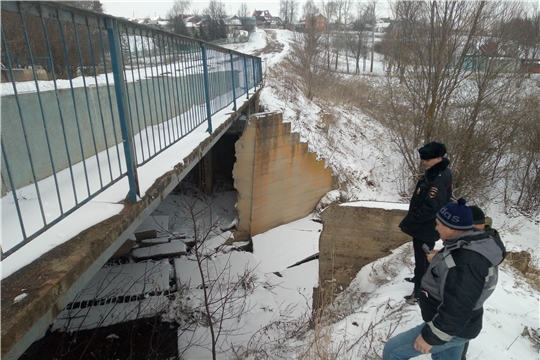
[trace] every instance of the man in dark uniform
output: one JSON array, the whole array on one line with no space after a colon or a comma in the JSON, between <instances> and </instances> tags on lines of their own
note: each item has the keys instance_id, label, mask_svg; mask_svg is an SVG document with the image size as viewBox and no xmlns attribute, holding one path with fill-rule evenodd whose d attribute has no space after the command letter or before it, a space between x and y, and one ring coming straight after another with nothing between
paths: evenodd
<instances>
[{"instance_id":1,"label":"man in dark uniform","mask_svg":"<svg viewBox=\"0 0 540 360\"><path fill-rule=\"evenodd\" d=\"M451 201L452 191L452 174L448 168L449 160L444 157L446 153L446 145L433 141L420 148L418 151L426 169L424 174L417 184L411 200L408 213L399 226L404 233L412 236L415 260L414 277L405 279L414 283L414 290L412 294L405 297L407 301L413 303L417 302L422 278L426 271L429 264L426 258L426 254L422 247L425 243L431 250L440 236L435 229L436 224L435 220L437 212L445 205Z\"/></svg>"}]
</instances>

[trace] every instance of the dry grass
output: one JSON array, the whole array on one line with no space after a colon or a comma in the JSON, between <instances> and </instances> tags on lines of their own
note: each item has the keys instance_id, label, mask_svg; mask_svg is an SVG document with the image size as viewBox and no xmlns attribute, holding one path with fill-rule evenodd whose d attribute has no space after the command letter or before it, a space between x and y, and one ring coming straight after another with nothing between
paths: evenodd
<instances>
[{"instance_id":1,"label":"dry grass","mask_svg":"<svg viewBox=\"0 0 540 360\"><path fill-rule=\"evenodd\" d=\"M324 324L324 320L316 317L314 325L313 331L308 334L308 343L306 348L298 355L298 359L305 360L348 360L349 358L343 356L344 348L344 342L334 342L332 335L332 327ZM320 324L318 321L322 320Z\"/></svg>"},{"instance_id":2,"label":"dry grass","mask_svg":"<svg viewBox=\"0 0 540 360\"><path fill-rule=\"evenodd\" d=\"M518 252L508 252L505 262L514 268L522 274L524 280L532 287L537 291L540 291L540 269L534 265L535 261L530 253L525 251Z\"/></svg>"}]
</instances>

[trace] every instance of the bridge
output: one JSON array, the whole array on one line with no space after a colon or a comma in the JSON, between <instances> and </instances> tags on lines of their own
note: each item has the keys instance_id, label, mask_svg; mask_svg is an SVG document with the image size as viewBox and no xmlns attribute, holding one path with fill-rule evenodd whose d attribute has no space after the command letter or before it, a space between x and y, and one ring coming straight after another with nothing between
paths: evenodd
<instances>
[{"instance_id":1,"label":"bridge","mask_svg":"<svg viewBox=\"0 0 540 360\"><path fill-rule=\"evenodd\" d=\"M238 195L238 223L234 240L241 240L308 215L326 192L336 186L331 170L307 146L278 113L258 113L258 102L262 81L262 60L258 58L107 15L52 2L2 1L2 103L1 170L2 212L1 351L3 359L17 359L34 341L42 336L56 317L166 197L198 163L203 170L205 191L212 191L212 163L223 161L220 141L233 133L236 138L233 151L236 161L231 172Z\"/></svg>"},{"instance_id":2,"label":"bridge","mask_svg":"<svg viewBox=\"0 0 540 360\"><path fill-rule=\"evenodd\" d=\"M262 78L262 59L107 15L52 2L2 1L2 103L1 165L2 217L2 358L15 359L44 332L55 317L110 257L183 178L244 115L257 111L257 98Z\"/></svg>"}]
</instances>

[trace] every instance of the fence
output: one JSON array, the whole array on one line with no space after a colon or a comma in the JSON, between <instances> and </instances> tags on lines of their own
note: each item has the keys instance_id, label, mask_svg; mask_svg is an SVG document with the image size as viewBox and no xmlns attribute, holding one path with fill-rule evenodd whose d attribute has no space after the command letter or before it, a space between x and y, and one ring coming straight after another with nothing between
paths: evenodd
<instances>
[{"instance_id":1,"label":"fence","mask_svg":"<svg viewBox=\"0 0 540 360\"><path fill-rule=\"evenodd\" d=\"M146 163L204 123L212 133L212 115L231 104L236 108L236 99L252 90L262 79L261 59L121 19L55 2L2 1L1 45L3 77L1 111L2 118L1 151L2 206L3 212L2 257L9 255L118 181L127 176L129 181L129 200L135 203L137 195L137 168ZM26 73L31 68L31 77L22 82L16 75L21 59L25 59ZM46 62L49 81L38 80L41 62ZM4 221L7 213L16 213L17 224Z\"/></svg>"}]
</instances>

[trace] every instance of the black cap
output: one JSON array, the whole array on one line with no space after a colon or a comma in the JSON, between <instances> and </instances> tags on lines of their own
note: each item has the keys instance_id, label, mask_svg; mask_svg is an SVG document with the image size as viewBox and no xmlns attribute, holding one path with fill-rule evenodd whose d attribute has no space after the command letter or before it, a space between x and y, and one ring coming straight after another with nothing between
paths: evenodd
<instances>
[{"instance_id":1,"label":"black cap","mask_svg":"<svg viewBox=\"0 0 540 360\"><path fill-rule=\"evenodd\" d=\"M446 154L446 147L444 144L437 142L433 141L428 143L422 147L418 149L419 154L421 159L426 160L442 157Z\"/></svg>"},{"instance_id":2,"label":"black cap","mask_svg":"<svg viewBox=\"0 0 540 360\"><path fill-rule=\"evenodd\" d=\"M472 210L473 222L475 224L485 224L485 215L483 211L477 206L473 206L475 205L471 206L470 205L471 212Z\"/></svg>"}]
</instances>

